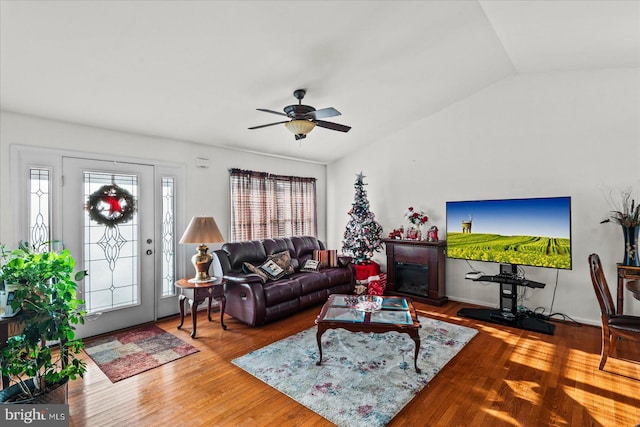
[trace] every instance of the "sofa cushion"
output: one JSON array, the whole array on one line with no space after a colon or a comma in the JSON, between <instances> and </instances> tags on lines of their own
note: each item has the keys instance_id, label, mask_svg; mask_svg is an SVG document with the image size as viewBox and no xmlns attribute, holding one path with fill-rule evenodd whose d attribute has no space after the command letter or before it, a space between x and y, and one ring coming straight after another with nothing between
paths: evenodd
<instances>
[{"instance_id":1,"label":"sofa cushion","mask_svg":"<svg viewBox=\"0 0 640 427\"><path fill-rule=\"evenodd\" d=\"M269 279L273 280L277 280L281 278L285 275L285 271L272 259L269 259L257 268L261 269L267 275Z\"/></svg>"},{"instance_id":2,"label":"sofa cushion","mask_svg":"<svg viewBox=\"0 0 640 427\"><path fill-rule=\"evenodd\" d=\"M242 272L243 262L248 262L254 265L260 265L267 259L267 255L261 241L243 241L241 242L229 242L222 245L222 250L227 253L232 271L237 272Z\"/></svg>"},{"instance_id":3,"label":"sofa cushion","mask_svg":"<svg viewBox=\"0 0 640 427\"><path fill-rule=\"evenodd\" d=\"M318 272L320 269L320 265L319 261L310 259L310 260L305 261L304 265L302 266L300 270L302 271L309 272Z\"/></svg>"},{"instance_id":4,"label":"sofa cushion","mask_svg":"<svg viewBox=\"0 0 640 427\"><path fill-rule=\"evenodd\" d=\"M336 267L338 268L327 268L322 270L322 274L328 278L331 287L341 283L350 283L352 274L349 268Z\"/></svg>"},{"instance_id":5,"label":"sofa cushion","mask_svg":"<svg viewBox=\"0 0 640 427\"><path fill-rule=\"evenodd\" d=\"M296 280L300 286L300 291L301 295L305 295L321 290L329 288L331 284L329 278L323 274L312 274L301 272L296 274L290 277Z\"/></svg>"},{"instance_id":6,"label":"sofa cushion","mask_svg":"<svg viewBox=\"0 0 640 427\"><path fill-rule=\"evenodd\" d=\"M295 255L295 248L290 238L286 237L282 237L278 238L272 238L264 239L263 243L265 250L267 256L274 255L288 250L291 260L291 264L294 270L298 270L300 265Z\"/></svg>"},{"instance_id":7,"label":"sofa cushion","mask_svg":"<svg viewBox=\"0 0 640 427\"><path fill-rule=\"evenodd\" d=\"M295 300L296 302L300 294L300 284L296 281L288 278L284 278L277 281L271 281L266 283L263 287L265 302L265 306L268 307L274 306L288 301Z\"/></svg>"},{"instance_id":8,"label":"sofa cushion","mask_svg":"<svg viewBox=\"0 0 640 427\"><path fill-rule=\"evenodd\" d=\"M256 274L261 278L263 284L264 283L269 279L267 278L269 278L267 274L259 268L250 263L244 261L243 266L248 272Z\"/></svg>"},{"instance_id":9,"label":"sofa cushion","mask_svg":"<svg viewBox=\"0 0 640 427\"><path fill-rule=\"evenodd\" d=\"M327 289L321 289L305 295L301 295L299 299L299 304L301 309L314 305L320 304L326 302L328 297L328 293Z\"/></svg>"},{"instance_id":10,"label":"sofa cushion","mask_svg":"<svg viewBox=\"0 0 640 427\"><path fill-rule=\"evenodd\" d=\"M291 242L292 242L295 249L293 256L293 258L297 259L300 265L304 265L305 261L309 259L312 259L314 250L320 250L325 248L322 244L317 238L310 236L295 236L290 238Z\"/></svg>"},{"instance_id":11,"label":"sofa cushion","mask_svg":"<svg viewBox=\"0 0 640 427\"><path fill-rule=\"evenodd\" d=\"M319 261L320 265L320 268L334 267L338 267L337 254L337 250L313 250L313 259Z\"/></svg>"},{"instance_id":12,"label":"sofa cushion","mask_svg":"<svg viewBox=\"0 0 640 427\"><path fill-rule=\"evenodd\" d=\"M269 259L273 260L274 262L284 270L285 275L289 275L294 273L295 271L292 265L291 257L289 251L285 249L285 251L270 255L269 254Z\"/></svg>"}]
</instances>

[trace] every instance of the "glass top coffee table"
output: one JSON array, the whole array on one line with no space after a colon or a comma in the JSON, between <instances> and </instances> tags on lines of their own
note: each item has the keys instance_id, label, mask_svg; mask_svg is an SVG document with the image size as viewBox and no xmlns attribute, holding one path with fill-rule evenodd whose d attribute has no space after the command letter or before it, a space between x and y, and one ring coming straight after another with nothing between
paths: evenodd
<instances>
[{"instance_id":1,"label":"glass top coffee table","mask_svg":"<svg viewBox=\"0 0 640 427\"><path fill-rule=\"evenodd\" d=\"M408 334L413 340L415 344L414 359L414 366L417 373L422 373L417 364L417 359L420 347L420 339L418 330L421 326L417 318L415 309L410 299L397 296L384 296L380 310L370 312L356 309L355 295L347 295L335 294L330 296L322 308L316 322L318 328L316 336L319 350L319 359L315 365L321 365L322 359L322 347L321 338L326 330L341 328L353 332L361 332L384 333L394 331Z\"/></svg>"}]
</instances>

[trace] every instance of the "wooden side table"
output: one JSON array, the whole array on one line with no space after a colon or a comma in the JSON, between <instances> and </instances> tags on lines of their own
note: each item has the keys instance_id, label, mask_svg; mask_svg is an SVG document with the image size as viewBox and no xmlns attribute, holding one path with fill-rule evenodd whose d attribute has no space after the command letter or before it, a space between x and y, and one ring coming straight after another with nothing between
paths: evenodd
<instances>
[{"instance_id":1,"label":"wooden side table","mask_svg":"<svg viewBox=\"0 0 640 427\"><path fill-rule=\"evenodd\" d=\"M188 299L190 305L192 321L192 330L191 337L196 338L197 316L197 307L208 298L208 305L207 310L208 320L212 321L211 313L212 299L215 299L221 302L220 315L220 320L221 326L225 331L227 328L223 321L224 312L225 312L226 299L224 295L224 288L222 278L218 278L210 282L191 283L188 279L180 279L174 284L179 288L181 293L179 297L180 311L180 324L176 327L181 330L184 320L184 310L185 300Z\"/></svg>"},{"instance_id":2,"label":"wooden side table","mask_svg":"<svg viewBox=\"0 0 640 427\"><path fill-rule=\"evenodd\" d=\"M619 263L617 265L617 301L616 314L623 315L624 293L624 284L625 280L633 281L640 280L640 267L628 266L623 265Z\"/></svg>"}]
</instances>

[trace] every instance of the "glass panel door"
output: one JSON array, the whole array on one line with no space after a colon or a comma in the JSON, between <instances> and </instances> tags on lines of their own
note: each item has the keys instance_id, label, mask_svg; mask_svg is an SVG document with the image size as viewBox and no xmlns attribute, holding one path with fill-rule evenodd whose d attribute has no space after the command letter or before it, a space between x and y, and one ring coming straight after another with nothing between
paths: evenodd
<instances>
[{"instance_id":1,"label":"glass panel door","mask_svg":"<svg viewBox=\"0 0 640 427\"><path fill-rule=\"evenodd\" d=\"M153 166L64 157L63 162L63 233L65 244L77 258L78 269L85 268L90 275L82 283L80 298L84 300L87 313L85 324L77 327L79 337L87 337L155 320L154 257Z\"/></svg>"}]
</instances>

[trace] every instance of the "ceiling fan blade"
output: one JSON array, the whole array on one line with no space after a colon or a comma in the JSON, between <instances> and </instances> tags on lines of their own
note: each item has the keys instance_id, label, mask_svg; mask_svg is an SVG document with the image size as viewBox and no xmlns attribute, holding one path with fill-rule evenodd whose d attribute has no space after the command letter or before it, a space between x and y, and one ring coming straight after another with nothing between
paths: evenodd
<instances>
[{"instance_id":1,"label":"ceiling fan blade","mask_svg":"<svg viewBox=\"0 0 640 427\"><path fill-rule=\"evenodd\" d=\"M309 116L314 119L319 119L338 116L342 114L337 110L331 107L327 108L325 108L307 113L306 116Z\"/></svg>"},{"instance_id":2,"label":"ceiling fan blade","mask_svg":"<svg viewBox=\"0 0 640 427\"><path fill-rule=\"evenodd\" d=\"M268 124L256 126L248 128L248 129L252 130L271 126L286 123L290 121L288 120L284 121L282 121Z\"/></svg>"},{"instance_id":3,"label":"ceiling fan blade","mask_svg":"<svg viewBox=\"0 0 640 427\"><path fill-rule=\"evenodd\" d=\"M259 111L266 112L283 116L288 117L289 117L287 114L280 112L267 109L263 109L259 108L257 110Z\"/></svg>"},{"instance_id":4,"label":"ceiling fan blade","mask_svg":"<svg viewBox=\"0 0 640 427\"><path fill-rule=\"evenodd\" d=\"M317 126L333 130L344 132L348 132L351 128L350 126L343 125L335 123L323 121L321 120L314 120Z\"/></svg>"}]
</instances>

